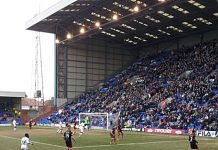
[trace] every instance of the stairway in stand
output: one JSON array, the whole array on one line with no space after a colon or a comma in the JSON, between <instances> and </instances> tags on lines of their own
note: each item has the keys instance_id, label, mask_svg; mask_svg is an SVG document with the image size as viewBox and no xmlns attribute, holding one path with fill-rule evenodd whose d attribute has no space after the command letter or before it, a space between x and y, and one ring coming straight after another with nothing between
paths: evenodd
<instances>
[{"instance_id":1,"label":"stairway in stand","mask_svg":"<svg viewBox=\"0 0 218 150\"><path fill-rule=\"evenodd\" d=\"M34 123L40 120L41 119L46 117L50 115L54 112L55 108L56 107L52 107L44 106L45 107L41 107L39 108L39 112L43 112L41 113L39 113L41 114L37 117L33 119L32 119Z\"/></svg>"}]
</instances>

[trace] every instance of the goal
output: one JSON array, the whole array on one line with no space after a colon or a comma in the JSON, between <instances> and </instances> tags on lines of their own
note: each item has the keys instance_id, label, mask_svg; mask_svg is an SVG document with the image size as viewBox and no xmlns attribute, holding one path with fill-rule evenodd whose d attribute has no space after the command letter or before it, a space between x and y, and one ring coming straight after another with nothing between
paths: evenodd
<instances>
[{"instance_id":1,"label":"goal","mask_svg":"<svg viewBox=\"0 0 218 150\"><path fill-rule=\"evenodd\" d=\"M114 125L115 127L116 122L116 118L119 117L115 114L101 113L79 113L79 124L83 122L84 123L86 124L88 120L89 124L89 128L94 129L99 129L108 130L113 128Z\"/></svg>"}]
</instances>

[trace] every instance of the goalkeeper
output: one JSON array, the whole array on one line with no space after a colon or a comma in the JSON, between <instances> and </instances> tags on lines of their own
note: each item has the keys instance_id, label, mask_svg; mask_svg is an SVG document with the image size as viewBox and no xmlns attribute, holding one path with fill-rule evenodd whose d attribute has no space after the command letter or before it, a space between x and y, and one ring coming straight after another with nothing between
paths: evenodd
<instances>
[{"instance_id":1,"label":"goalkeeper","mask_svg":"<svg viewBox=\"0 0 218 150\"><path fill-rule=\"evenodd\" d=\"M89 117L87 115L84 120L84 125L89 131L90 126Z\"/></svg>"}]
</instances>

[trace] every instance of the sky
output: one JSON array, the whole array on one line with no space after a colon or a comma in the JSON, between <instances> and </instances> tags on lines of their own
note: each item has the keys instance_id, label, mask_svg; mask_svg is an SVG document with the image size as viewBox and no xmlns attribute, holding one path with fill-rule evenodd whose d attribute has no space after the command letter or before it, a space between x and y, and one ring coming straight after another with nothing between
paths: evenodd
<instances>
[{"instance_id":1,"label":"sky","mask_svg":"<svg viewBox=\"0 0 218 150\"><path fill-rule=\"evenodd\" d=\"M34 70L36 45L36 32L25 29L25 23L38 13L50 7L61 0L6 0L1 2L0 9L0 16L1 20L0 27L0 84L0 91L6 91L25 92L29 97L33 97L34 91ZM44 99L49 99L54 96L54 35L46 33L40 33L41 42L42 58L42 62L44 87Z\"/></svg>"}]
</instances>

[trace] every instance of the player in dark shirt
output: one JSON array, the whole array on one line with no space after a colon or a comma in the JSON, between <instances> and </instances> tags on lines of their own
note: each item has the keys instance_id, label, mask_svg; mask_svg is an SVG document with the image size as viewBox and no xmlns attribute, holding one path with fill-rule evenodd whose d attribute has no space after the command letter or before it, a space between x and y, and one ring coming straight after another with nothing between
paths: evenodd
<instances>
[{"instance_id":1,"label":"player in dark shirt","mask_svg":"<svg viewBox=\"0 0 218 150\"><path fill-rule=\"evenodd\" d=\"M113 128L110 133L111 141L110 139L110 144L114 143L115 145L116 143L116 137L115 132L115 128Z\"/></svg>"},{"instance_id":2,"label":"player in dark shirt","mask_svg":"<svg viewBox=\"0 0 218 150\"><path fill-rule=\"evenodd\" d=\"M32 129L32 123L33 125L32 119L30 119L29 124L29 129Z\"/></svg>"},{"instance_id":3,"label":"player in dark shirt","mask_svg":"<svg viewBox=\"0 0 218 150\"><path fill-rule=\"evenodd\" d=\"M196 138L195 132L197 131L193 130L191 134L189 136L189 140L191 149L194 150L198 150L198 144L197 146L198 141L197 143L195 136Z\"/></svg>"},{"instance_id":4,"label":"player in dark shirt","mask_svg":"<svg viewBox=\"0 0 218 150\"><path fill-rule=\"evenodd\" d=\"M121 125L119 124L117 128L118 132L118 141L121 133L121 135L123 140L123 133Z\"/></svg>"},{"instance_id":5,"label":"player in dark shirt","mask_svg":"<svg viewBox=\"0 0 218 150\"><path fill-rule=\"evenodd\" d=\"M75 143L77 142L75 140L72 136L71 126L68 126L68 130L65 132L64 133L64 138L66 145L68 148L68 150L72 150L72 138Z\"/></svg>"}]
</instances>

